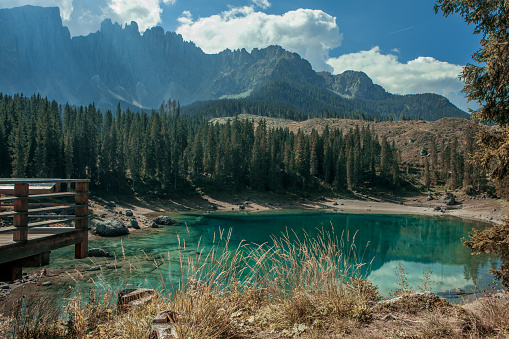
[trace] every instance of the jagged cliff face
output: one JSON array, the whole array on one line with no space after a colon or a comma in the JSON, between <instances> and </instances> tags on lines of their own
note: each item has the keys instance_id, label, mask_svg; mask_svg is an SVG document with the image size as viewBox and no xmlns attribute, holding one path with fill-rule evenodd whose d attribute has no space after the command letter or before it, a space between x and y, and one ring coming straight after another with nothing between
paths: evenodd
<instances>
[{"instance_id":1,"label":"jagged cliff face","mask_svg":"<svg viewBox=\"0 0 509 339\"><path fill-rule=\"evenodd\" d=\"M102 23L100 31L84 37L75 37L71 40L74 59L82 70L82 82L75 85L88 94L88 101L94 101L114 107L119 100L127 102L139 107L158 107L166 98L182 98L183 103L194 101L207 95L207 90L195 85L204 77L212 77L207 64L207 55L193 44L184 42L181 36L169 32L165 34L161 27L153 28L140 35L137 24L133 22L124 28L107 20Z\"/></svg>"},{"instance_id":2,"label":"jagged cliff face","mask_svg":"<svg viewBox=\"0 0 509 339\"><path fill-rule=\"evenodd\" d=\"M373 84L372 80L364 73L352 71L345 71L344 73L337 75L332 75L328 73L319 73L324 79L328 88L329 88L335 93L347 98L354 98L374 100L379 100L388 98L391 95L385 91L381 86Z\"/></svg>"},{"instance_id":3,"label":"jagged cliff face","mask_svg":"<svg viewBox=\"0 0 509 339\"><path fill-rule=\"evenodd\" d=\"M2 47L0 51L0 91L9 93L22 92L29 94L37 92L60 101L78 105L94 102L99 106L114 107L119 101L140 107L156 107L169 98L177 98L184 104L200 100L210 100L247 91L279 73L285 73L285 68L302 73L307 77L316 76L308 63L296 54L288 52L277 46L249 53L245 50L232 51L227 50L215 55L207 55L192 43L184 42L181 36L158 27L153 28L141 34L135 21L124 27L108 19L103 22L99 31L88 35L71 38L67 28L63 27L58 8L24 7L0 10L0 43ZM300 64L293 68L295 62Z\"/></svg>"},{"instance_id":4,"label":"jagged cliff face","mask_svg":"<svg viewBox=\"0 0 509 339\"><path fill-rule=\"evenodd\" d=\"M40 8L28 6L21 9L0 10L0 72L1 90L7 92L17 92L21 90L32 93L37 92L48 95L65 89L65 82L54 80L64 78L71 70L68 63L71 58L71 43L70 34L67 28L63 28L58 8L46 8L42 17Z\"/></svg>"},{"instance_id":5,"label":"jagged cliff face","mask_svg":"<svg viewBox=\"0 0 509 339\"><path fill-rule=\"evenodd\" d=\"M94 102L101 107L115 107L119 101L140 107L156 107L169 98L177 98L184 104L200 100L209 100L246 92L276 76L288 77L294 73L308 80L316 76L309 63L296 54L287 52L280 47L274 46L249 53L244 49L235 51L226 50L216 55L207 55L192 43L184 42L181 36L158 27L153 28L141 34L135 21L124 27L108 19L103 22L99 31L88 35L71 38L67 28L63 27L58 8L48 8L25 6L19 8L0 10L1 56L0 91L11 93L22 91L28 94L37 92L60 101L78 105Z\"/></svg>"},{"instance_id":6,"label":"jagged cliff face","mask_svg":"<svg viewBox=\"0 0 509 339\"><path fill-rule=\"evenodd\" d=\"M278 81L278 86L290 87L294 84L303 84L309 88L324 90L342 100L390 100L393 96L377 85L364 73L349 71L339 75L314 72L310 64L295 53L291 53L278 46L272 46L262 49L255 49L250 53L244 49L234 51L228 50L212 55L206 54L191 42L185 42L181 36L158 27L148 30L141 34L135 21L124 27L108 19L103 22L99 31L88 35L71 38L68 29L62 25L58 8L25 6L17 8L0 10L0 92L13 94L21 92L27 95L37 93L63 103L67 102L73 105L87 105L93 102L100 108L114 108L119 103L141 108L158 108L165 99L178 99L182 105L194 102L224 98L248 97L252 91ZM273 97L277 99L277 92Z\"/></svg>"}]
</instances>

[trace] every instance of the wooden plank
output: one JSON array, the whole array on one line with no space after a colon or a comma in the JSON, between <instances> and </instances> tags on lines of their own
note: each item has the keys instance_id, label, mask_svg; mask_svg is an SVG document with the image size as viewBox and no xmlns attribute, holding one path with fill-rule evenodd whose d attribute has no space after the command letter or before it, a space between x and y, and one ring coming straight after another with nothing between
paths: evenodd
<instances>
[{"instance_id":1,"label":"wooden plank","mask_svg":"<svg viewBox=\"0 0 509 339\"><path fill-rule=\"evenodd\" d=\"M84 217L78 217L72 216L72 217L65 219L61 219L55 220L30 223L25 227L22 229L30 229L38 227L42 227L54 224L71 222L72 221L77 221L85 219L88 219L88 216ZM1 227L0 230L0 234L5 233L11 233L18 229L19 228L12 226L8 226L10 227ZM60 228L66 228L64 227L57 227ZM70 229L76 229L74 228L70 227L72 228ZM88 226L87 224L87 228L88 230Z\"/></svg>"},{"instance_id":2,"label":"wooden plank","mask_svg":"<svg viewBox=\"0 0 509 339\"><path fill-rule=\"evenodd\" d=\"M14 211L4 212L0 213L0 218L10 217L11 216L31 214L42 213L48 212L61 211L62 209L77 208L77 207L82 208L82 205L60 205L53 207L47 207L32 209L28 209L28 206L25 207L22 202L26 200L17 200L21 203L18 203L18 210L16 210L16 203L14 207L15 209Z\"/></svg>"},{"instance_id":3,"label":"wooden plank","mask_svg":"<svg viewBox=\"0 0 509 339\"><path fill-rule=\"evenodd\" d=\"M29 215L28 218L31 219L58 219L69 218L74 217L74 215Z\"/></svg>"},{"instance_id":4,"label":"wooden plank","mask_svg":"<svg viewBox=\"0 0 509 339\"><path fill-rule=\"evenodd\" d=\"M67 230L61 233L57 234L42 235L42 236L36 239L31 239L24 243L13 242L2 246L0 246L0 264L6 263L57 249L66 246L78 244L83 242L83 232L80 230L73 229L71 230Z\"/></svg>"},{"instance_id":5,"label":"wooden plank","mask_svg":"<svg viewBox=\"0 0 509 339\"><path fill-rule=\"evenodd\" d=\"M50 194L54 192L55 190L55 185L57 184L32 184L29 188L29 194ZM13 185L1 185L0 188L0 192L4 194L10 194L10 195L14 194L15 186L20 184L22 183L17 183Z\"/></svg>"},{"instance_id":6,"label":"wooden plank","mask_svg":"<svg viewBox=\"0 0 509 339\"><path fill-rule=\"evenodd\" d=\"M0 218L4 218L13 216L21 213L17 212L18 211L10 211L8 212L4 212L0 213Z\"/></svg>"},{"instance_id":7,"label":"wooden plank","mask_svg":"<svg viewBox=\"0 0 509 339\"><path fill-rule=\"evenodd\" d=\"M10 185L20 183L27 183L31 184L44 183L71 183L86 182L86 183L90 182L90 179L75 179L43 178L0 178L0 185Z\"/></svg>"},{"instance_id":8,"label":"wooden plank","mask_svg":"<svg viewBox=\"0 0 509 339\"><path fill-rule=\"evenodd\" d=\"M8 226L10 227L1 227L0 230L0 234L3 233L12 233L15 229L16 231L16 228L12 226Z\"/></svg>"},{"instance_id":9,"label":"wooden plank","mask_svg":"<svg viewBox=\"0 0 509 339\"><path fill-rule=\"evenodd\" d=\"M29 208L32 207L46 207L61 206L65 206L70 204L68 203L63 202L61 203L45 203L39 202L31 203L29 202L28 204ZM15 205L12 203L8 203L6 204L2 204L2 206L9 206L11 207Z\"/></svg>"},{"instance_id":10,"label":"wooden plank","mask_svg":"<svg viewBox=\"0 0 509 339\"><path fill-rule=\"evenodd\" d=\"M72 192L63 192L59 193L54 193L35 195L31 195L30 194L29 199L40 198L52 198L69 197L73 197L78 193Z\"/></svg>"},{"instance_id":11,"label":"wooden plank","mask_svg":"<svg viewBox=\"0 0 509 339\"><path fill-rule=\"evenodd\" d=\"M28 213L31 214L48 212L59 211L63 209L67 209L71 208L82 207L79 205L73 204L71 205L65 205L53 207L47 207L32 209L28 210Z\"/></svg>"},{"instance_id":12,"label":"wooden plank","mask_svg":"<svg viewBox=\"0 0 509 339\"><path fill-rule=\"evenodd\" d=\"M76 229L73 227L46 227L38 225L36 225L31 228L27 227L29 230L29 235L40 234L54 234L71 231ZM0 228L0 233L6 233L10 232L12 233L16 228L12 226L8 227L6 227Z\"/></svg>"},{"instance_id":13,"label":"wooden plank","mask_svg":"<svg viewBox=\"0 0 509 339\"><path fill-rule=\"evenodd\" d=\"M10 265L22 267L39 267L47 265L50 263L50 251L49 251L25 258L20 259L9 263Z\"/></svg>"},{"instance_id":14,"label":"wooden plank","mask_svg":"<svg viewBox=\"0 0 509 339\"><path fill-rule=\"evenodd\" d=\"M84 217L73 217L65 219L59 220L42 221L40 222L30 223L28 224L28 228L41 227L54 224L63 223L74 221L76 221L77 222L81 220L88 219L88 216Z\"/></svg>"},{"instance_id":15,"label":"wooden plank","mask_svg":"<svg viewBox=\"0 0 509 339\"><path fill-rule=\"evenodd\" d=\"M68 232L75 230L75 228L73 227L39 227L35 228L29 229L29 233L30 235L35 234L56 234Z\"/></svg>"}]
</instances>

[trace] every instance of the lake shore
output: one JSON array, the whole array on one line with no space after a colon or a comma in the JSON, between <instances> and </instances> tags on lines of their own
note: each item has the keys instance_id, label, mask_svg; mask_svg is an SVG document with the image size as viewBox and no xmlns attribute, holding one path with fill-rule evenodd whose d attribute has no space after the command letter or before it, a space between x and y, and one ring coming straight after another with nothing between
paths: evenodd
<instances>
[{"instance_id":1,"label":"lake shore","mask_svg":"<svg viewBox=\"0 0 509 339\"><path fill-rule=\"evenodd\" d=\"M494 224L502 223L509 213L509 202L501 199L494 199L478 197L472 197L456 192L456 203L452 205L445 205L438 197L429 201L427 196L399 197L386 196L380 197L358 194L346 197L319 195L314 196L290 194L278 194L267 192L246 192L235 194L198 195L178 197L171 199L143 199L136 197L111 197L107 199L91 198L92 224L104 220L118 219L129 225L132 219L137 221L141 229L131 231L138 232L151 225L153 218L160 215L184 212L205 213L240 211L254 213L264 211L291 210L328 210L343 213L396 214L403 214L437 216L451 216L469 220L484 222ZM133 217L126 216L126 211L132 211Z\"/></svg>"},{"instance_id":2,"label":"lake shore","mask_svg":"<svg viewBox=\"0 0 509 339\"><path fill-rule=\"evenodd\" d=\"M456 193L457 204L448 206L437 199L427 201L427 196L409 197L376 197L364 195L345 197L315 195L311 196L249 192L249 194L213 195L199 195L169 199L146 200L133 197L109 197L105 199L93 195L90 201L90 210L92 214L92 225L101 220L122 220L126 225L135 219L141 226L140 230L130 229L131 233L142 232L151 226L152 220L158 215L187 212L196 213L207 213L241 211L251 213L267 211L302 210L315 211L335 211L339 213L372 214L401 214L439 216L451 216L466 219L491 223L501 222L509 209L509 203L500 199L472 198ZM87 260L87 265L70 269L49 269L44 276L39 275L40 269L33 270L20 281L9 284L9 294L0 298L1 302L0 313L11 314L19 301L37 295L49 295L56 290L68 290L73 281L95 279L97 271ZM475 309L481 301L464 299L462 308ZM496 305L506 303L509 298L505 294L503 301L496 299ZM407 317L408 313L401 313L400 317ZM434 210L438 206L444 210ZM417 321L424 321L422 317ZM106 266L102 269L111 269ZM92 234L92 238L98 237Z\"/></svg>"}]
</instances>

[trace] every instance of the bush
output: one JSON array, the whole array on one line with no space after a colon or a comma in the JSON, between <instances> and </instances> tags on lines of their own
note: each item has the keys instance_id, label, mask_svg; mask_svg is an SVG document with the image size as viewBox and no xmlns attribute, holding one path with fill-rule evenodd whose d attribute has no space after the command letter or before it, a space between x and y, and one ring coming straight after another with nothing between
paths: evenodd
<instances>
[{"instance_id":1,"label":"bush","mask_svg":"<svg viewBox=\"0 0 509 339\"><path fill-rule=\"evenodd\" d=\"M483 253L495 255L500 257L502 264L498 269L490 269L490 272L494 275L496 279L500 281L505 288L509 288L509 219L505 219L502 224L497 224L485 230L479 230L473 229L473 233L469 233L470 240L462 239L463 243L472 250L473 254L479 254Z\"/></svg>"}]
</instances>

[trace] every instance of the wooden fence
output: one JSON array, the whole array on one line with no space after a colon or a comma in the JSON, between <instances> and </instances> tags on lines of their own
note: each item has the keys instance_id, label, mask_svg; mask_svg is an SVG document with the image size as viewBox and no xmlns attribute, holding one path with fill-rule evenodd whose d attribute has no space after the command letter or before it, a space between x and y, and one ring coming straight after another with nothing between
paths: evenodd
<instances>
[{"instance_id":1,"label":"wooden fence","mask_svg":"<svg viewBox=\"0 0 509 339\"><path fill-rule=\"evenodd\" d=\"M88 256L88 205L89 179L0 179L0 219L12 218L12 226L0 227L0 280L14 280L22 276L22 267L40 266L48 264L51 250L70 245L75 245L75 258L81 259ZM54 202L64 198L71 199L73 202ZM62 227L62 224L66 224L74 222L74 227ZM47 227L51 225L56 225L59 227ZM61 191L65 186L65 192Z\"/></svg>"}]
</instances>

